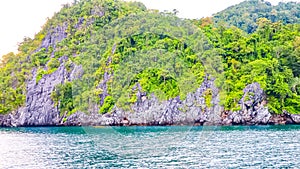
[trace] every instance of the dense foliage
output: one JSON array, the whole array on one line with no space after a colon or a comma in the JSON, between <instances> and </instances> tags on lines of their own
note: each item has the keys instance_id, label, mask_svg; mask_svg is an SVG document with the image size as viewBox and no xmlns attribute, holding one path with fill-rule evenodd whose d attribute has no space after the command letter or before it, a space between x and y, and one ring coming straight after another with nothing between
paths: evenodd
<instances>
[{"instance_id":1,"label":"dense foliage","mask_svg":"<svg viewBox=\"0 0 300 169\"><path fill-rule=\"evenodd\" d=\"M235 26L249 33L253 33L258 27L257 21L261 18L266 18L274 23L279 21L285 24L291 24L300 22L300 3L294 2L282 3L284 2L279 2L279 4L274 6L269 2L262 0L246 0L246 1L228 8L228 9L224 10L213 15L213 19L214 23L219 24L225 24Z\"/></svg>"},{"instance_id":2,"label":"dense foliage","mask_svg":"<svg viewBox=\"0 0 300 169\"><path fill-rule=\"evenodd\" d=\"M24 105L26 92L26 80L33 78L32 70L36 69L36 84L47 74L53 73L63 64L68 71L72 71L72 65L82 65L84 72L80 79L65 82L55 88L51 97L62 113L72 114L77 111L106 113L111 111L115 105L130 110L130 105L137 101L136 93L139 87L148 97L153 94L162 101L179 96L183 100L189 92L193 92L198 88L206 74L216 78L215 84L220 88L221 103L227 111L239 109L238 102L243 93L243 88L248 84L258 81L267 94L267 104L274 113L281 113L285 110L291 113L300 113L300 25L286 23L299 23L299 14L291 12L285 15L287 10L294 10L299 11L299 4L293 3L281 3L277 6L272 6L268 3L255 0L245 2L214 15L214 21L218 23L222 20L227 23L215 27L212 20L208 18L192 21L178 18L172 13L163 13L153 10L147 10L143 4L135 2L127 2L112 0L83 0L75 2L71 5L65 5L62 10L47 22L41 31L33 39L27 38L20 44L18 55L10 53L4 56L0 68L0 114L7 114ZM48 46L42 45L47 36L58 27L63 30L65 37L60 41ZM207 106L211 106L212 91L208 90L204 93ZM248 13L247 21L239 16L246 8ZM275 9L279 14L272 18ZM246 22L240 23L240 19ZM257 15L251 14L256 11Z\"/></svg>"},{"instance_id":3,"label":"dense foliage","mask_svg":"<svg viewBox=\"0 0 300 169\"><path fill-rule=\"evenodd\" d=\"M223 71L218 79L225 79L218 85L221 89L223 98L221 99L226 109L238 109L237 104L243 93L242 90L246 85L257 81L265 91L267 95L268 106L274 113L281 113L285 110L291 113L300 113L300 98L299 91L300 87L299 78L299 69L300 57L299 49L300 25L284 25L279 22L274 23L264 18L263 18L258 21L259 28L252 34L247 34L235 27L227 28L222 27L214 28L211 25L203 27L207 36L209 37L215 48L219 52L215 53L207 53L208 57L213 57L213 55L220 55L222 59Z\"/></svg>"}]
</instances>

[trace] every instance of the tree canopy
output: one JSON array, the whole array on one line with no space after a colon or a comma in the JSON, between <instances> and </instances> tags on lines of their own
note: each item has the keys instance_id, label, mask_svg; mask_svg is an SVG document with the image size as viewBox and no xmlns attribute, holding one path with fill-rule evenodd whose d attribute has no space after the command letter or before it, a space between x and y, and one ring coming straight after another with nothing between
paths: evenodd
<instances>
[{"instance_id":1,"label":"tree canopy","mask_svg":"<svg viewBox=\"0 0 300 169\"><path fill-rule=\"evenodd\" d=\"M229 8L216 14L212 17L195 20L181 19L176 17L176 13L166 13L148 9L141 3L112 0L85 0L75 2L71 5L66 5L45 24L42 29L33 39L27 38L20 44L18 54L11 53L4 55L0 67L0 114L10 113L25 104L26 82L33 78L32 73L33 68L37 68L36 83L47 74L54 73L63 63L67 70L71 71L73 64L82 65L84 74L80 78L57 85L51 96L54 102L59 105L61 112L67 111L69 115L77 111L82 111L88 113L96 107L99 113L109 113L115 105L125 109L130 109L130 105L137 101L136 94L139 85L148 98L152 93L161 100L177 97L184 99L188 93L197 90L206 75L216 78L215 83L220 90L221 104L228 110L239 110L238 103L247 84L258 82L267 94L267 105L273 113L281 113L285 110L291 113L300 113L300 42L299 3L280 3L276 6L259 0L250 0ZM58 41L48 41L50 35ZM68 59L61 60L62 56Z\"/></svg>"}]
</instances>

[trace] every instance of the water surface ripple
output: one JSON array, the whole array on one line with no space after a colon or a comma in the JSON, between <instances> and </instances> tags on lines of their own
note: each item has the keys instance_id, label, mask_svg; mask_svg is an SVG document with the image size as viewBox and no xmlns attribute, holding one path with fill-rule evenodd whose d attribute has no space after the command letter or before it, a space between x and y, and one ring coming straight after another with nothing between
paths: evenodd
<instances>
[{"instance_id":1,"label":"water surface ripple","mask_svg":"<svg viewBox=\"0 0 300 169\"><path fill-rule=\"evenodd\" d=\"M248 127L244 126L222 127L190 127L186 126L174 127L106 127L102 128L84 127L60 127L32 128L0 128L0 168L34 168L38 169L43 168L296 168L300 166L300 126L262 126Z\"/></svg>"}]
</instances>

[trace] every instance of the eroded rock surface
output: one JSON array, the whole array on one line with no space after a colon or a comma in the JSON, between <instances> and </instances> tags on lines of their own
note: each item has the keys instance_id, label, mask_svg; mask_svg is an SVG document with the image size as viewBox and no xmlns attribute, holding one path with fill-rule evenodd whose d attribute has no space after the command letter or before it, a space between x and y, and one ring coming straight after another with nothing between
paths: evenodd
<instances>
[{"instance_id":1,"label":"eroded rock surface","mask_svg":"<svg viewBox=\"0 0 300 169\"><path fill-rule=\"evenodd\" d=\"M26 106L17 111L5 116L0 116L0 126L51 126L56 125L79 126L85 126L89 125L93 126L104 125L108 126L139 125L254 125L277 124L300 124L300 116L286 113L279 115L272 115L265 105L265 100L266 96L258 83L254 83L249 85L244 89L244 93L239 102L241 109L237 111L225 111L219 102L219 91L214 84L214 79L206 78L198 89L194 92L187 95L186 99L182 100L178 97L165 101L159 101L153 94L149 96L144 92L143 93L141 87L138 83L133 90L137 91L137 102L133 104L130 111L125 111L115 106L112 112L102 115L97 112L90 112L90 114L86 114L82 112L77 112L63 120L64 116L62 116L58 109L52 101L50 96L56 85L64 83L65 80L70 81L80 77L82 73L82 67L74 65L72 73L68 73L62 64L54 74L44 76L37 84L35 80L36 72L33 72L34 76L32 80L28 82L28 92L26 98ZM205 96L209 90L211 94L211 104L206 103ZM105 89L105 81L100 88ZM100 96L104 99L106 96Z\"/></svg>"}]
</instances>

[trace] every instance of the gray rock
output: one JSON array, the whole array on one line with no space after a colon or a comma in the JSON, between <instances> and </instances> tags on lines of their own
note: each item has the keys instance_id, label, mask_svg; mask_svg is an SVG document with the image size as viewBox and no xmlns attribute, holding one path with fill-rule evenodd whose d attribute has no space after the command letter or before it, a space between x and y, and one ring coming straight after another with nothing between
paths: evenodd
<instances>
[{"instance_id":1,"label":"gray rock","mask_svg":"<svg viewBox=\"0 0 300 169\"><path fill-rule=\"evenodd\" d=\"M244 95L243 96L239 102L239 103L242 107L242 110L248 109L250 108L255 109L255 106L263 102L261 101L265 100L266 96L261 88L259 83L253 83L246 86L246 88L242 91L244 91Z\"/></svg>"},{"instance_id":2,"label":"gray rock","mask_svg":"<svg viewBox=\"0 0 300 169\"><path fill-rule=\"evenodd\" d=\"M82 65L80 65L72 64L72 70L69 76L69 81L74 81L72 80L80 79L83 75L84 71L83 70Z\"/></svg>"},{"instance_id":3,"label":"gray rock","mask_svg":"<svg viewBox=\"0 0 300 169\"><path fill-rule=\"evenodd\" d=\"M256 114L251 121L254 124L267 124L269 121L271 117L271 114L269 112L267 107L260 107L256 112Z\"/></svg>"},{"instance_id":4,"label":"gray rock","mask_svg":"<svg viewBox=\"0 0 300 169\"><path fill-rule=\"evenodd\" d=\"M242 97L239 102L241 109L240 111L230 112L228 112L229 115L223 120L223 124L227 124L231 121L234 124L259 125L257 124L268 124L269 121L271 117L271 113L268 110L268 108L263 106L263 103L266 97L263 91L258 83L252 83L254 84L250 84L244 89L244 93Z\"/></svg>"},{"instance_id":5,"label":"gray rock","mask_svg":"<svg viewBox=\"0 0 300 169\"><path fill-rule=\"evenodd\" d=\"M76 30L77 29L81 29L81 27L83 24L85 20L83 17L80 17L78 20L77 24L74 26Z\"/></svg>"},{"instance_id":6,"label":"gray rock","mask_svg":"<svg viewBox=\"0 0 300 169\"><path fill-rule=\"evenodd\" d=\"M52 125L84 126L89 125L97 126L98 125L156 125L193 125L197 124L204 125L248 125L271 124L294 123L300 123L300 115L291 115L287 113L283 116L272 116L268 110L264 105L265 95L258 83L254 83L245 87L243 96L239 102L242 110L236 111L225 111L219 102L219 92L214 83L214 79L206 78L198 89L187 96L185 100L182 100L178 97L161 102L152 94L148 97L139 84L133 87L132 91L137 91L137 102L132 105L130 111L125 111L115 106L111 113L101 115L97 113L99 111L91 111L88 115L82 112L78 112L66 118L60 115L58 108L56 107L50 97L51 93L56 85L64 83L64 81L80 78L83 72L81 67L74 65L71 73L66 72L63 63L54 74L44 76L37 85L35 81L36 70L33 70L33 79L28 82L28 86L26 101L26 106L11 114L6 116L0 116L0 126L29 126ZM106 82L113 76L105 72L103 80L98 87L102 89L103 91L107 90ZM205 92L209 89L212 94L212 99L211 106L207 107L204 97ZM104 100L108 93L99 97Z\"/></svg>"},{"instance_id":7,"label":"gray rock","mask_svg":"<svg viewBox=\"0 0 300 169\"><path fill-rule=\"evenodd\" d=\"M50 46L54 48L55 48L56 44L66 38L67 36L66 30L68 26L67 23L65 23L61 26L58 26L54 28L53 28L49 31L48 32L48 33L43 40L41 45L40 48L44 48L48 49Z\"/></svg>"},{"instance_id":8,"label":"gray rock","mask_svg":"<svg viewBox=\"0 0 300 169\"><path fill-rule=\"evenodd\" d=\"M70 74L65 68L63 60L67 58L60 58L61 64L57 70L51 74L47 74L42 77L38 82L36 82L37 70L33 68L32 72L33 76L31 80L27 81L27 87L26 102L25 106L20 108L15 112L13 112L5 117L1 118L0 123L3 126L50 126L61 125L62 118L57 104L56 106L51 97L51 95L57 85L63 84L67 81L70 81L80 77L82 75L83 71L81 66L74 65Z\"/></svg>"},{"instance_id":9,"label":"gray rock","mask_svg":"<svg viewBox=\"0 0 300 169\"><path fill-rule=\"evenodd\" d=\"M209 80L207 77L202 84L194 93L190 93L185 100L181 101L178 97L165 101L161 102L152 94L148 99L146 93L142 92L140 84L138 84L132 89L137 91L137 102L131 107L131 111L125 111L115 107L111 115L115 117L114 120L109 121L114 123L108 125L162 125L187 124L189 125L197 123L201 123L220 124L221 122L220 111L221 109L219 105L218 90L214 85L214 80ZM210 108L203 109L205 106L204 92L209 89L211 89L213 93L213 106ZM126 124L122 124L125 118ZM100 83L100 87L104 85Z\"/></svg>"},{"instance_id":10,"label":"gray rock","mask_svg":"<svg viewBox=\"0 0 300 169\"><path fill-rule=\"evenodd\" d=\"M101 81L97 87L97 89L100 89L102 91L100 95L99 93L100 103L99 103L101 107L104 103L105 98L109 95L108 92L107 84L110 79L111 79L112 75L110 73L106 72L105 72L103 76L103 80Z\"/></svg>"},{"instance_id":11,"label":"gray rock","mask_svg":"<svg viewBox=\"0 0 300 169\"><path fill-rule=\"evenodd\" d=\"M30 126L51 125L55 125L59 123L59 116L60 114L58 108L54 104L50 96L56 85L64 83L66 74L66 70L62 64L54 73L49 75L45 75L37 84L36 77L37 73L35 68L32 73L34 77L27 84L26 106L24 108L20 108L17 113L14 117L14 125L19 126Z\"/></svg>"},{"instance_id":12,"label":"gray rock","mask_svg":"<svg viewBox=\"0 0 300 169\"><path fill-rule=\"evenodd\" d=\"M289 118L290 117L292 121L296 124L300 124L300 115L292 114L287 114Z\"/></svg>"}]
</instances>

